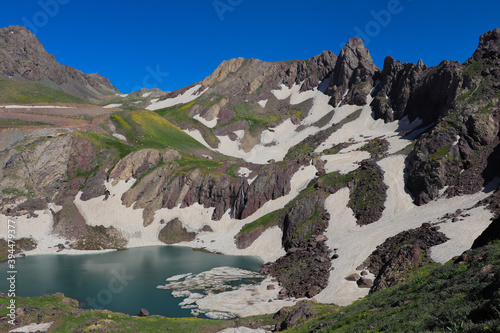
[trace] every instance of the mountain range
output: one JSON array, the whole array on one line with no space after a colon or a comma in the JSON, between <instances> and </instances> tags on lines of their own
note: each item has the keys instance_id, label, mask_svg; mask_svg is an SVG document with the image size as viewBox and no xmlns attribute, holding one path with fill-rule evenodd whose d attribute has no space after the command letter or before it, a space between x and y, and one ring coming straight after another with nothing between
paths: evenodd
<instances>
[{"instance_id":1,"label":"mountain range","mask_svg":"<svg viewBox=\"0 0 500 333\"><path fill-rule=\"evenodd\" d=\"M267 276L260 286L274 293L271 299L252 300L253 307L263 309L259 314L276 313L277 329L313 330L307 322L314 322L317 330L335 326L339 319L321 320L321 307L307 300L344 307L369 294L368 300L403 286L414 273L436 267L475 266L467 253L489 253L497 259L500 230L500 28L482 34L478 47L467 62L445 61L431 68L422 63L404 63L387 55L382 68L376 66L360 37L350 39L338 56L329 51L305 60L271 62L240 58L224 61L210 76L201 81L171 92L144 89L127 95L120 93L106 78L60 65L31 32L21 27L0 28L0 174L0 213L3 220L14 218L19 225L17 251L20 255L47 253L77 253L82 250L122 249L150 245L179 244L216 253L259 256L266 262L261 272ZM475 271L494 271L484 287L489 307L484 316L474 316L475 307L463 316L464 331L499 328L500 297L497 261L493 265L481 256L485 263ZM231 314L231 307L208 298L197 302L200 308ZM439 328L421 320L420 330L446 329L454 320ZM7 250L6 237L0 241L3 258ZM243 317L252 314L244 311L235 314Z\"/></svg>"}]
</instances>

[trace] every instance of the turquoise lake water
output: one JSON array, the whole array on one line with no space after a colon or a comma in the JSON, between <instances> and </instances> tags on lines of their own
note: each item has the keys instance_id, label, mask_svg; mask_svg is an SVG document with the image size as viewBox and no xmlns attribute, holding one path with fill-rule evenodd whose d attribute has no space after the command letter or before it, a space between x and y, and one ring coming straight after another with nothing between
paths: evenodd
<instances>
[{"instance_id":1,"label":"turquoise lake water","mask_svg":"<svg viewBox=\"0 0 500 333\"><path fill-rule=\"evenodd\" d=\"M190 248L171 246L147 247L96 254L80 255L48 255L30 256L17 259L17 269L16 294L20 296L38 296L60 292L79 301L82 308L101 308L136 315L141 308L147 309L150 313L173 317L187 317L192 315L189 309L183 309L178 305L182 298L174 298L169 290L157 289L156 286L166 284L166 278L176 275L190 273L198 274L216 267L227 266L253 271L259 271L263 263L259 258L253 257L219 255L194 251ZM0 291L8 291L8 281L3 278L0 282ZM7 262L1 262L0 270L7 273Z\"/></svg>"}]
</instances>

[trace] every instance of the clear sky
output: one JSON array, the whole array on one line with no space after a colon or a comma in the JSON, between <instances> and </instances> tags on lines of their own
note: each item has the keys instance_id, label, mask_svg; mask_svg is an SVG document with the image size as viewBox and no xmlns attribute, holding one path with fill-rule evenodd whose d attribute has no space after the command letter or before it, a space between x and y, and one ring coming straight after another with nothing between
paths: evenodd
<instances>
[{"instance_id":1,"label":"clear sky","mask_svg":"<svg viewBox=\"0 0 500 333\"><path fill-rule=\"evenodd\" d=\"M362 36L377 66L382 67L385 56L389 55L404 62L417 62L420 58L429 66L437 65L442 59L466 61L476 49L480 34L500 26L500 0L472 1L459 0L359 0L355 1L335 0L189 0L123 0L119 1L97 0L29 0L11 1L3 0L0 6L0 26L23 25L36 33L48 52L54 54L59 62L89 73L98 73L108 78L121 91L127 93L142 86L173 90L199 81L209 75L224 60L236 57L254 58L271 61L309 58L327 49L339 55L341 47L351 37Z\"/></svg>"}]
</instances>

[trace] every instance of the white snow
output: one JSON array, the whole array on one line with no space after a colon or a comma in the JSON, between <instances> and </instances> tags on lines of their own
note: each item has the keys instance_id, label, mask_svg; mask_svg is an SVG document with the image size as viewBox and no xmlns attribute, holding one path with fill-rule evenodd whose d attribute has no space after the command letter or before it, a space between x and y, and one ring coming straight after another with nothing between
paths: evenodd
<instances>
[{"instance_id":1,"label":"white snow","mask_svg":"<svg viewBox=\"0 0 500 333\"><path fill-rule=\"evenodd\" d=\"M355 282L346 281L345 277L356 272L356 268L381 244L388 238L406 230L419 227L426 222L433 224L438 223L440 218L449 212L453 212L459 209L465 210L470 208L490 194L482 192L471 195L449 198L441 198L422 206L415 206L410 195L405 191L404 182L404 167L405 155L394 155L377 162L384 172L384 181L388 187L387 194L386 207L380 220L366 226L361 227L356 224L356 220L351 209L346 206L349 200L349 191L346 187L329 196L325 202L325 207L331 216L331 222L326 232L328 238L327 245L332 249L337 249L338 258L331 263L335 268L330 274L329 286L314 298L321 302L334 303L340 305L347 305L359 298L368 295L368 289L359 289ZM440 262L448 260L452 257L461 253L472 244L473 240L489 225L492 214L483 207L475 208L470 218L460 222L455 222L452 227L446 224L441 225L443 230L451 240L432 249L433 257Z\"/></svg>"},{"instance_id":2,"label":"white snow","mask_svg":"<svg viewBox=\"0 0 500 333\"><path fill-rule=\"evenodd\" d=\"M438 224L441 228L439 231L444 233L450 240L444 243L431 248L431 259L442 264L450 260L455 256L471 248L472 245L476 238L490 225L492 216L491 212L482 207L478 207L465 212L471 215L464 218L456 222L447 221L445 224Z\"/></svg>"},{"instance_id":3,"label":"white snow","mask_svg":"<svg viewBox=\"0 0 500 333\"><path fill-rule=\"evenodd\" d=\"M34 323L24 326L10 330L9 332L20 332L27 333L34 332L38 331L43 332L47 331L52 325L54 321L47 323L39 323L41 324Z\"/></svg>"},{"instance_id":4,"label":"white snow","mask_svg":"<svg viewBox=\"0 0 500 333\"><path fill-rule=\"evenodd\" d=\"M208 90L208 88L198 93L197 92L202 86L198 84L189 89L182 94L176 97L160 101L157 101L148 106L147 109L153 111L173 106L180 104L184 104L189 103L200 97L202 95Z\"/></svg>"},{"instance_id":5,"label":"white snow","mask_svg":"<svg viewBox=\"0 0 500 333\"><path fill-rule=\"evenodd\" d=\"M300 85L294 85L290 89L283 85L281 90L273 90L273 94L279 99L290 98L292 104L298 104L308 99L313 98L313 105L307 117L298 124L293 124L290 118L276 127L263 131L260 138L261 143L254 146L250 151L246 152L241 148L241 140L245 132L241 131L241 135L235 132L238 136L237 140L233 141L227 136L217 136L220 142L218 147L214 150L226 155L244 159L245 160L257 164L267 164L271 160L278 161L282 161L289 149L303 140L310 135L330 126L336 121L340 121L339 116L333 117L329 123L320 128L310 125L318 121L324 116L333 110L332 106L328 104L330 97L321 92L316 89L300 93ZM185 132L209 148L212 149L201 137L197 131L192 131L186 130ZM339 111L340 116L347 116L350 112ZM297 130L301 125L304 129L300 131Z\"/></svg>"},{"instance_id":6,"label":"white snow","mask_svg":"<svg viewBox=\"0 0 500 333\"><path fill-rule=\"evenodd\" d=\"M213 119L209 121L197 114L198 115L193 116L193 119L197 120L203 124L205 126L209 128L214 128L217 124L218 122L218 118L216 117Z\"/></svg>"},{"instance_id":7,"label":"white snow","mask_svg":"<svg viewBox=\"0 0 500 333\"><path fill-rule=\"evenodd\" d=\"M126 142L127 142L127 138L124 136L118 133L114 133L111 135L121 141Z\"/></svg>"},{"instance_id":8,"label":"white snow","mask_svg":"<svg viewBox=\"0 0 500 333\"><path fill-rule=\"evenodd\" d=\"M149 97L152 93L153 92L149 92L142 94L141 97Z\"/></svg>"},{"instance_id":9,"label":"white snow","mask_svg":"<svg viewBox=\"0 0 500 333\"><path fill-rule=\"evenodd\" d=\"M290 98L290 105L296 105L301 103L308 99L316 97L317 89L309 90L304 92L300 92L301 87L302 83L299 85L295 84L290 88L283 84L280 85L280 89L271 91L278 100L282 100Z\"/></svg>"},{"instance_id":10,"label":"white snow","mask_svg":"<svg viewBox=\"0 0 500 333\"><path fill-rule=\"evenodd\" d=\"M372 117L372 111L369 105L374 98L367 96L367 105L360 107L345 105L336 110L346 109L352 113L356 110L361 109L361 114L357 119L346 124L336 131L317 148L314 152L321 152L337 144L345 142L365 142L377 138L384 138L391 144L387 153L392 154L401 150L411 143L410 139L399 136L398 131L407 131L415 128L421 125L422 121L418 119L411 123L406 117L400 121L396 121L387 123L380 119L376 120Z\"/></svg>"},{"instance_id":11,"label":"white snow","mask_svg":"<svg viewBox=\"0 0 500 333\"><path fill-rule=\"evenodd\" d=\"M194 275L191 273L185 273L187 274L182 274L173 276L166 279L166 281L177 281L188 277Z\"/></svg>"},{"instance_id":12,"label":"white snow","mask_svg":"<svg viewBox=\"0 0 500 333\"><path fill-rule=\"evenodd\" d=\"M54 204L50 204L47 210L34 211L39 216L35 218L28 218L26 215L14 217L10 217L0 214L0 221L2 226L7 226L8 220L15 221L10 224L15 226L15 239L17 240L23 238L31 238L36 240L37 248L30 251L24 252L24 254L29 255L54 254L85 254L112 251L114 250L92 251L77 250L66 248L59 252L58 244L64 244L70 240L53 233L53 216L50 210L51 208L56 212L62 208L61 206L57 206ZM0 238L7 239L7 227L0 231Z\"/></svg>"},{"instance_id":13,"label":"white snow","mask_svg":"<svg viewBox=\"0 0 500 333\"><path fill-rule=\"evenodd\" d=\"M344 152L340 151L339 153L332 155L326 155L322 156L322 160L326 161L325 165L325 169L326 173L337 172L341 174L347 174L352 171L356 170L360 166L356 163L362 162L361 161L370 157L369 152L365 151L352 151Z\"/></svg>"},{"instance_id":14,"label":"white snow","mask_svg":"<svg viewBox=\"0 0 500 333\"><path fill-rule=\"evenodd\" d=\"M294 305L297 300L279 300L277 299L280 288L276 283L272 282L270 276L259 284L247 286L236 290L214 294L210 294L196 302L200 309L207 310L232 313L241 317L277 312L281 308ZM267 285L275 285L275 290L267 290ZM271 302L268 300L274 300Z\"/></svg>"},{"instance_id":15,"label":"white snow","mask_svg":"<svg viewBox=\"0 0 500 333\"><path fill-rule=\"evenodd\" d=\"M266 104L267 106L268 99L264 100L263 100L256 102L263 108L265 108Z\"/></svg>"},{"instance_id":16,"label":"white snow","mask_svg":"<svg viewBox=\"0 0 500 333\"><path fill-rule=\"evenodd\" d=\"M118 108L122 106L124 104L109 104L105 106L102 107L105 108L110 108L108 109L113 108Z\"/></svg>"},{"instance_id":17,"label":"white snow","mask_svg":"<svg viewBox=\"0 0 500 333\"><path fill-rule=\"evenodd\" d=\"M251 173L253 171L245 167L240 167L238 170L238 175L241 177L245 177L245 178L249 176Z\"/></svg>"},{"instance_id":18,"label":"white snow","mask_svg":"<svg viewBox=\"0 0 500 333\"><path fill-rule=\"evenodd\" d=\"M130 94L117 94L118 96L122 97L126 97Z\"/></svg>"}]
</instances>

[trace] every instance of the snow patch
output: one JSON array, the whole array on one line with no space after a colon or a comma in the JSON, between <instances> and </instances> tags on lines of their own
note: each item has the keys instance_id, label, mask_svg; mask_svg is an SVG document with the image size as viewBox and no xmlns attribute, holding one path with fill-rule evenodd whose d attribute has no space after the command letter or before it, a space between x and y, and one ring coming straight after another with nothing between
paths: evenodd
<instances>
[{"instance_id":1,"label":"snow patch","mask_svg":"<svg viewBox=\"0 0 500 333\"><path fill-rule=\"evenodd\" d=\"M127 138L124 136L118 133L114 133L111 135L121 141L126 142L127 142Z\"/></svg>"},{"instance_id":2,"label":"snow patch","mask_svg":"<svg viewBox=\"0 0 500 333\"><path fill-rule=\"evenodd\" d=\"M249 176L251 173L253 171L245 167L240 167L238 170L238 175L241 177L245 177L245 178Z\"/></svg>"},{"instance_id":3,"label":"snow patch","mask_svg":"<svg viewBox=\"0 0 500 333\"><path fill-rule=\"evenodd\" d=\"M122 106L124 104L110 104L102 107L105 108L110 109L113 108L118 108Z\"/></svg>"},{"instance_id":4,"label":"snow patch","mask_svg":"<svg viewBox=\"0 0 500 333\"><path fill-rule=\"evenodd\" d=\"M9 332L21 332L25 333L36 332L41 331L39 332L44 332L48 330L52 325L54 321L47 323L39 323L41 324L34 323L24 326L10 330Z\"/></svg>"},{"instance_id":5,"label":"snow patch","mask_svg":"<svg viewBox=\"0 0 500 333\"><path fill-rule=\"evenodd\" d=\"M392 155L378 162L384 173L384 181L388 187L384 211L380 220L362 227L358 226L352 210L347 207L349 199L349 190L344 188L329 196L325 202L325 207L331 216L330 223L325 234L328 238L327 245L332 249L337 249L338 258L333 261L332 265L335 269L331 272L328 287L315 297L319 302L346 305L368 294L368 289L358 288L355 282L346 281L345 277L356 272L356 268L381 244L388 238L407 230L420 227L425 222L436 224L440 223L440 218L446 214L460 209L465 210L475 206L479 202L490 195L485 191L470 195L451 198L442 198L433 201L423 206L414 205L411 196L405 190L404 176L405 156L401 155ZM461 253L472 244L472 241L490 224L491 213L482 207L478 207L471 211L471 216L463 221L457 222L452 226L445 224L441 226L443 230L451 240L443 244L432 248L432 258L442 262Z\"/></svg>"},{"instance_id":6,"label":"snow patch","mask_svg":"<svg viewBox=\"0 0 500 333\"><path fill-rule=\"evenodd\" d=\"M366 151L351 151L343 153L342 151L338 153L333 155L324 155L321 159L325 161L325 169L326 173L337 172L341 174L347 174L352 171L356 170L359 166L358 163L370 157L370 153Z\"/></svg>"},{"instance_id":7,"label":"snow patch","mask_svg":"<svg viewBox=\"0 0 500 333\"><path fill-rule=\"evenodd\" d=\"M198 115L193 116L193 119L197 120L203 124L205 126L209 128L213 128L217 125L218 121L218 118L216 117L210 121L209 121L197 114Z\"/></svg>"},{"instance_id":8,"label":"snow patch","mask_svg":"<svg viewBox=\"0 0 500 333\"><path fill-rule=\"evenodd\" d=\"M169 98L161 101L157 101L148 106L147 109L153 111L173 106L180 104L184 104L189 103L200 97L202 95L209 89L207 88L199 93L198 91L202 85L198 84L189 89L182 94L173 98Z\"/></svg>"},{"instance_id":9,"label":"snow patch","mask_svg":"<svg viewBox=\"0 0 500 333\"><path fill-rule=\"evenodd\" d=\"M257 102L262 108L265 108L266 104L267 106L268 100L267 98L266 100L262 100Z\"/></svg>"}]
</instances>

